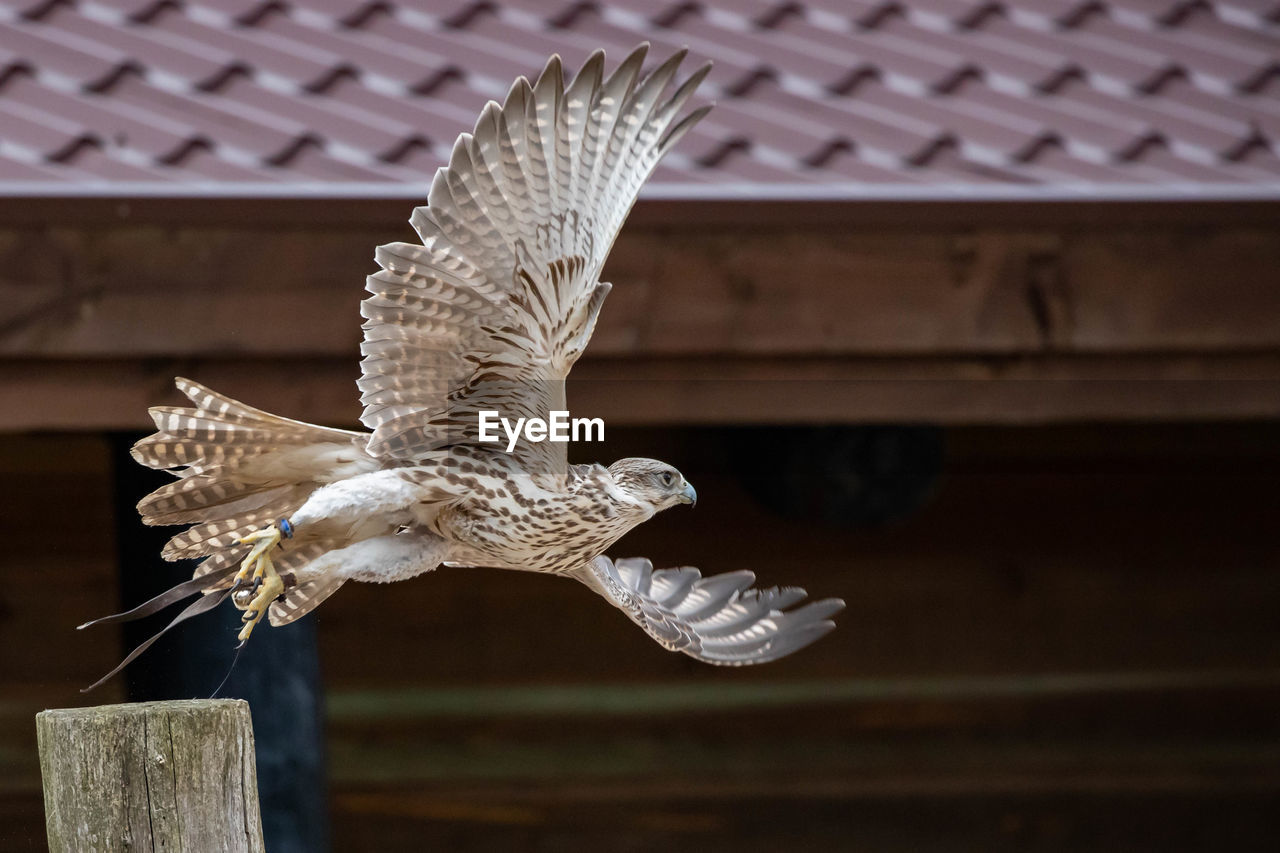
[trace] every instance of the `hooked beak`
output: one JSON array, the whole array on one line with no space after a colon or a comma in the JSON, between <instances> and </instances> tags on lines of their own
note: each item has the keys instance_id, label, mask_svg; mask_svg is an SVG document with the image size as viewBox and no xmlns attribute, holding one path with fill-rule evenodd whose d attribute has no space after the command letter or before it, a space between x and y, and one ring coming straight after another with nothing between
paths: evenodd
<instances>
[{"instance_id":1,"label":"hooked beak","mask_svg":"<svg viewBox=\"0 0 1280 853\"><path fill-rule=\"evenodd\" d=\"M679 497L680 502L692 505L696 505L697 497L696 491L692 485L686 482L684 490L681 493Z\"/></svg>"}]
</instances>

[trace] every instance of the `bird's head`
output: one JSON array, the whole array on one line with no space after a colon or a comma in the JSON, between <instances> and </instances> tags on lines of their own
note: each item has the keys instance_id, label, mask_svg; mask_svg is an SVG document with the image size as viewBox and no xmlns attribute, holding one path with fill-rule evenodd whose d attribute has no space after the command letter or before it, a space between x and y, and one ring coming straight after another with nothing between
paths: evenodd
<instances>
[{"instance_id":1,"label":"bird's head","mask_svg":"<svg viewBox=\"0 0 1280 853\"><path fill-rule=\"evenodd\" d=\"M656 460L644 458L624 458L609 465L609 471L616 485L637 501L651 506L654 513L678 504L696 504L697 493L679 471L670 465Z\"/></svg>"}]
</instances>

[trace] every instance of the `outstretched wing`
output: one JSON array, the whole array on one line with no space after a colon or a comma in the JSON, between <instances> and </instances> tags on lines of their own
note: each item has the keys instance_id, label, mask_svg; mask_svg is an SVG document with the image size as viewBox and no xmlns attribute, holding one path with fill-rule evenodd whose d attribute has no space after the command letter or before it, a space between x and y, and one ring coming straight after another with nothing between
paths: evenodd
<instances>
[{"instance_id":1,"label":"outstretched wing","mask_svg":"<svg viewBox=\"0 0 1280 853\"><path fill-rule=\"evenodd\" d=\"M587 343L610 285L597 281L606 256L641 187L661 157L706 111L705 107L679 118L680 111L708 69L700 69L663 99L684 53L671 57L642 80L638 75L648 46L640 46L607 79L602 77L603 52L595 52L566 89L559 58L553 56L535 84L517 78L503 104L488 103L473 130L458 137L448 165L436 173L426 207L416 209L411 221L423 244L393 243L377 249L380 271L368 278L364 314L362 422L375 431L368 451L383 458L411 460L446 444L477 443L477 413L494 409L512 421L564 408L564 379ZM544 442L517 445L522 464L536 477L562 478L567 470L564 445Z\"/></svg>"},{"instance_id":2,"label":"outstretched wing","mask_svg":"<svg viewBox=\"0 0 1280 853\"><path fill-rule=\"evenodd\" d=\"M787 610L807 597L804 589L793 587L762 589L750 588L756 577L749 571L739 571L703 578L695 567L654 570L650 561L639 557L615 561L601 555L575 575L622 610L663 646L711 664L733 666L763 663L777 659L811 644L836 626L830 618L845 607L843 600L831 598L815 601Z\"/></svg>"}]
</instances>

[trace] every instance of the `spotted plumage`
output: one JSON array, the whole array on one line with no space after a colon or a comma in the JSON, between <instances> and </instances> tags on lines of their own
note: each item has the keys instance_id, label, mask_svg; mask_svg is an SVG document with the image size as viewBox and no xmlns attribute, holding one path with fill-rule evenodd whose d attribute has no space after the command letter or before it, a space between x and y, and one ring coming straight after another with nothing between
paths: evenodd
<instances>
[{"instance_id":1,"label":"spotted plumage","mask_svg":"<svg viewBox=\"0 0 1280 853\"><path fill-rule=\"evenodd\" d=\"M566 409L563 381L589 341L610 286L597 278L618 230L655 164L709 108L682 112L707 67L673 86L682 51L641 76L647 48L641 46L605 77L603 53L596 52L568 85L554 56L534 83L518 78L501 105L490 101L471 133L462 133L411 222L422 242L384 244L374 254L380 270L368 277L360 380L363 432L331 429L273 416L181 378L177 384L195 408L153 408L157 432L135 445L134 458L178 477L138 504L145 524L190 524L163 549L165 559L205 557L185 590L227 594L250 618L243 639L269 605L270 623L280 626L303 616L348 581L401 581L445 564L542 572L575 578L605 597L666 646L719 665L762 662L800 648L834 627L829 617L843 605L833 598L786 610L804 597L802 589L750 590L750 572L704 578L692 567L656 571L644 560L611 560L602 554L630 529L673 505L694 502L695 492L675 468L651 459L624 459L609 465L569 465L563 443L519 441L513 450L478 440L479 412L492 409L513 420ZM287 534L290 546L276 553L274 546Z\"/></svg>"}]
</instances>

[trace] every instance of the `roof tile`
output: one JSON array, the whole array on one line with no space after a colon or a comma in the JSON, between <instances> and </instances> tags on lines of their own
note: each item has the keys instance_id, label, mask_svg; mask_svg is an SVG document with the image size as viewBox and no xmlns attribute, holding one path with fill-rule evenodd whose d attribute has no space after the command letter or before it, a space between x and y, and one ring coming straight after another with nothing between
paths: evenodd
<instances>
[{"instance_id":1,"label":"roof tile","mask_svg":"<svg viewBox=\"0 0 1280 853\"><path fill-rule=\"evenodd\" d=\"M64 168L26 161L10 156L0 156L0 182L13 182L17 183L36 182L56 182L65 179Z\"/></svg>"},{"instance_id":2,"label":"roof tile","mask_svg":"<svg viewBox=\"0 0 1280 853\"><path fill-rule=\"evenodd\" d=\"M848 64L850 68L858 64L878 69L884 77L914 85L922 91L944 88L955 80L971 63L959 44L939 44L903 36L900 31L908 25L899 21L871 32L835 32L814 26L806 20L791 19L779 25L778 30L788 39L800 44L817 42L835 50L843 47L853 61Z\"/></svg>"},{"instance_id":3,"label":"roof tile","mask_svg":"<svg viewBox=\"0 0 1280 853\"><path fill-rule=\"evenodd\" d=\"M380 158L419 136L417 128L398 119L370 112L358 106L336 103L326 96L306 94L291 96L265 88L247 79L238 79L218 93L224 103L241 105L292 122L299 130L300 135L310 135L335 145Z\"/></svg>"},{"instance_id":4,"label":"roof tile","mask_svg":"<svg viewBox=\"0 0 1280 853\"><path fill-rule=\"evenodd\" d=\"M170 0L166 5L176 8L185 7L188 14L210 24L222 26L242 25L255 26L262 20L263 16L285 5L281 0L184 0ZM160 10L161 6L158 4L145 14L154 15Z\"/></svg>"},{"instance_id":5,"label":"roof tile","mask_svg":"<svg viewBox=\"0 0 1280 853\"><path fill-rule=\"evenodd\" d=\"M1053 28L1043 29L1020 26L1004 16L993 16L982 25L981 30L988 38L1014 49L1025 56L1036 54L1052 58L1060 67L1069 66L1083 69L1090 80L1109 87L1121 86L1128 91L1137 91L1157 80L1169 70L1180 67L1181 58L1138 47L1124 45L1071 30Z\"/></svg>"},{"instance_id":6,"label":"roof tile","mask_svg":"<svg viewBox=\"0 0 1280 853\"><path fill-rule=\"evenodd\" d=\"M873 90L884 90L877 81L870 81L851 97L828 97L810 102L801 101L799 106L810 118L838 130L843 129L842 137L853 143L857 150L870 152L875 161L881 164L892 162L902 164L922 157L946 136L946 128L917 116L905 115L878 105ZM789 113L797 109L797 98L775 86L761 86L752 96L752 101L781 113Z\"/></svg>"},{"instance_id":7,"label":"roof tile","mask_svg":"<svg viewBox=\"0 0 1280 853\"><path fill-rule=\"evenodd\" d=\"M376 75L410 90L425 87L448 71L461 71L448 58L419 47L410 48L386 41L369 30L355 30L339 25L327 27L310 26L300 23L294 15L272 14L257 23L256 29L280 39L311 44L342 58L342 64L356 70L359 76Z\"/></svg>"},{"instance_id":8,"label":"roof tile","mask_svg":"<svg viewBox=\"0 0 1280 853\"><path fill-rule=\"evenodd\" d=\"M358 29L360 33L371 33L402 49L427 52L440 57L452 67L461 69L470 77L490 81L487 85L501 84L504 88L517 76L535 74L547 58L543 51L526 48L495 39L482 37L469 30L431 30L416 26L388 13L377 13L362 23ZM493 20L488 16L483 16L484 21ZM540 57L537 61L531 61L534 56ZM478 26L482 21L474 21Z\"/></svg>"},{"instance_id":9,"label":"roof tile","mask_svg":"<svg viewBox=\"0 0 1280 853\"><path fill-rule=\"evenodd\" d=\"M830 178L816 170L801 170L791 166L780 166L760 157L751 145L729 147L722 158L716 161L714 168L707 167L700 171L733 174L738 181L767 184L790 183L816 183Z\"/></svg>"},{"instance_id":10,"label":"roof tile","mask_svg":"<svg viewBox=\"0 0 1280 853\"><path fill-rule=\"evenodd\" d=\"M1179 144L1217 156L1226 156L1250 131L1247 123L1233 117L1200 111L1160 94L1130 98L1123 98L1076 83L1069 94L1062 93L1045 101L1061 102L1073 115L1083 119L1115 124L1122 119L1156 129Z\"/></svg>"},{"instance_id":11,"label":"roof tile","mask_svg":"<svg viewBox=\"0 0 1280 853\"><path fill-rule=\"evenodd\" d=\"M959 141L962 151L988 150L1007 160L1017 159L1039 140L1054 135L1053 127L1019 111L986 109L969 104L967 100L936 95L925 97L907 95L887 87L872 84L859 89L849 100L853 103L865 103L890 113L917 118L922 123L928 122L937 127L936 136L946 135Z\"/></svg>"},{"instance_id":12,"label":"roof tile","mask_svg":"<svg viewBox=\"0 0 1280 853\"><path fill-rule=\"evenodd\" d=\"M1083 183L1097 184L1152 183L1150 175L1134 171L1129 165L1094 161L1071 155L1062 145L1045 146L1033 161L1023 165L1020 171L1034 181L1053 186L1070 186Z\"/></svg>"},{"instance_id":13,"label":"roof tile","mask_svg":"<svg viewBox=\"0 0 1280 853\"><path fill-rule=\"evenodd\" d=\"M61 9L41 20L44 26L118 53L124 60L158 75L171 75L196 88L213 84L223 76L227 68L236 63L236 55L201 43L174 44L158 28L147 25L111 25L84 16L70 9Z\"/></svg>"},{"instance_id":14,"label":"roof tile","mask_svg":"<svg viewBox=\"0 0 1280 853\"><path fill-rule=\"evenodd\" d=\"M943 75L932 79L930 89L944 91L954 85L959 75L970 69L977 69L983 76L1004 78L1023 87L1032 86L1059 76L1066 66L1060 58L1049 55L1029 54L1016 46L989 39L981 40L971 32L934 29L903 20L893 20L875 30L875 42L903 56L913 57L928 56L943 64Z\"/></svg>"},{"instance_id":15,"label":"roof tile","mask_svg":"<svg viewBox=\"0 0 1280 853\"><path fill-rule=\"evenodd\" d=\"M566 32L589 38L594 43L605 49L610 55L625 54L641 40L651 42L650 56L664 56L690 46L689 65L700 64L710 60L715 61L704 87L716 93L735 91L757 75L758 71L770 69L768 63L753 55L731 50L719 50L713 58L700 49L690 45L673 30L665 28L631 29L620 26L616 15L603 15L594 10L585 10L575 17Z\"/></svg>"},{"instance_id":16,"label":"roof tile","mask_svg":"<svg viewBox=\"0 0 1280 853\"><path fill-rule=\"evenodd\" d=\"M237 151L249 152L262 162L272 160L304 138L312 135L313 130L304 124L212 94L191 98L154 87L136 78L129 78L112 88L109 97L123 104L151 112L188 127L188 135L217 140L219 150L225 150L234 157Z\"/></svg>"},{"instance_id":17,"label":"roof tile","mask_svg":"<svg viewBox=\"0 0 1280 853\"><path fill-rule=\"evenodd\" d=\"M82 182L99 182L108 183L114 181L131 182L164 180L167 169L130 163L119 157L104 151L102 147L91 143L87 143L80 146L74 158L68 158L63 168L73 173L75 181Z\"/></svg>"},{"instance_id":18,"label":"roof tile","mask_svg":"<svg viewBox=\"0 0 1280 853\"><path fill-rule=\"evenodd\" d=\"M83 144L101 145L100 137L80 122L34 110L16 102L0 102L0 116L4 129L4 140L7 144L16 145L54 162L61 161L69 157Z\"/></svg>"},{"instance_id":19,"label":"roof tile","mask_svg":"<svg viewBox=\"0 0 1280 853\"><path fill-rule=\"evenodd\" d=\"M379 169L369 164L358 164L336 158L325 152L319 143L309 140L302 140L298 146L281 158L279 165L286 167L291 171L315 180L338 181L386 181L397 177L396 173Z\"/></svg>"},{"instance_id":20,"label":"roof tile","mask_svg":"<svg viewBox=\"0 0 1280 853\"><path fill-rule=\"evenodd\" d=\"M713 134L720 139L739 137L751 140L754 145L761 146L783 153L794 162L807 163L832 142L848 138L837 129L808 117L800 117L783 113L751 99L730 100L720 105L713 116L707 117L705 132Z\"/></svg>"},{"instance_id":21,"label":"roof tile","mask_svg":"<svg viewBox=\"0 0 1280 853\"><path fill-rule=\"evenodd\" d=\"M657 179L673 183L910 184L1024 184L1075 187L1115 183L1280 185L1280 0L505 0L0 0L0 185L11 188L32 181L308 182L319 181L425 182L488 98L501 98L516 75L535 76L550 52L559 52L570 72L598 47L615 63L639 41L651 41L655 58L688 45L689 63L716 62L702 96L720 103L660 168Z\"/></svg>"},{"instance_id":22,"label":"roof tile","mask_svg":"<svg viewBox=\"0 0 1280 853\"><path fill-rule=\"evenodd\" d=\"M214 47L236 57L240 64L256 72L275 75L301 88L318 84L346 65L342 57L309 42L301 42L275 36L252 27L239 26L225 27L213 26L192 17L181 9L167 9L148 21L147 26L170 38L172 43L193 51L202 48Z\"/></svg>"},{"instance_id":23,"label":"roof tile","mask_svg":"<svg viewBox=\"0 0 1280 853\"><path fill-rule=\"evenodd\" d=\"M100 47L74 36L64 37L56 30L28 22L16 23L0 20L0 41L11 54L24 60L45 73L59 76L88 90L96 89L117 76L125 67L139 67L130 57L116 50Z\"/></svg>"},{"instance_id":24,"label":"roof tile","mask_svg":"<svg viewBox=\"0 0 1280 853\"><path fill-rule=\"evenodd\" d=\"M1157 170L1175 176L1177 180L1207 183L1219 183L1231 180L1232 175L1236 173L1234 165L1223 162L1218 163L1197 161L1176 155L1168 145L1158 145L1143 154L1140 168ZM1161 176L1161 180L1169 180Z\"/></svg>"},{"instance_id":25,"label":"roof tile","mask_svg":"<svg viewBox=\"0 0 1280 853\"><path fill-rule=\"evenodd\" d=\"M233 162L218 154L210 144L197 141L183 150L174 160L173 167L181 171L188 181L224 181L266 183L278 181L281 177L278 171L267 168L259 168Z\"/></svg>"},{"instance_id":26,"label":"roof tile","mask_svg":"<svg viewBox=\"0 0 1280 853\"><path fill-rule=\"evenodd\" d=\"M191 136L190 127L149 110L137 111L115 98L64 92L41 84L29 77L9 82L0 101L0 109L22 106L51 118L57 116L75 116L105 140L120 147L134 150L157 162L167 162L199 138Z\"/></svg>"},{"instance_id":27,"label":"roof tile","mask_svg":"<svg viewBox=\"0 0 1280 853\"><path fill-rule=\"evenodd\" d=\"M1120 25L1111 19L1094 16L1076 31L1096 36L1100 44L1104 43L1118 50L1126 46L1136 47L1153 55L1167 57L1176 56L1179 65L1186 68L1194 75L1201 75L1211 80L1220 79L1237 86L1252 78L1260 68L1275 62L1274 54L1259 50L1251 42L1252 33L1234 28L1230 42L1217 38L1207 38L1183 28L1160 27L1148 29Z\"/></svg>"},{"instance_id":28,"label":"roof tile","mask_svg":"<svg viewBox=\"0 0 1280 853\"><path fill-rule=\"evenodd\" d=\"M669 28L673 38L715 61L727 59L752 68L759 67L761 57L768 56L768 64L783 73L812 82L824 88L830 88L846 76L848 69L848 46L841 48L816 42L797 44L794 40L777 38L774 30L727 29L713 25L703 15L687 14Z\"/></svg>"},{"instance_id":29,"label":"roof tile","mask_svg":"<svg viewBox=\"0 0 1280 853\"><path fill-rule=\"evenodd\" d=\"M90 6L100 15L111 18L121 23L134 22L144 22L159 11L161 7L174 4L177 0L93 0L92 4L81 4Z\"/></svg>"}]
</instances>

